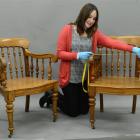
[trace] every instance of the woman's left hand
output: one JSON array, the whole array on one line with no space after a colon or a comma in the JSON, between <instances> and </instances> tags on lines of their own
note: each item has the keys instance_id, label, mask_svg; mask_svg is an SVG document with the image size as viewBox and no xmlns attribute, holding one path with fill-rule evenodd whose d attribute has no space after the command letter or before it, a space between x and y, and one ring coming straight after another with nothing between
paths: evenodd
<instances>
[{"instance_id":1,"label":"woman's left hand","mask_svg":"<svg viewBox=\"0 0 140 140\"><path fill-rule=\"evenodd\" d=\"M135 53L140 59L140 48L136 47L133 47L132 52Z\"/></svg>"}]
</instances>

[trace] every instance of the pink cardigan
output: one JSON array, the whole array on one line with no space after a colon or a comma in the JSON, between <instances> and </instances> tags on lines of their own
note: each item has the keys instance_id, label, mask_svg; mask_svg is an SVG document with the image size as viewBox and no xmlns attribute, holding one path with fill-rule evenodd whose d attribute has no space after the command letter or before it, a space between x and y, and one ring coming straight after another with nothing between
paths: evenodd
<instances>
[{"instance_id":1,"label":"pink cardigan","mask_svg":"<svg viewBox=\"0 0 140 140\"><path fill-rule=\"evenodd\" d=\"M58 37L57 48L57 55L60 60L61 60L60 64L59 73L59 83L60 87L64 87L65 86L69 83L70 75L70 68L71 60L76 60L77 58L77 52L71 52L72 44L72 25L65 25L61 31L60 32ZM127 44L121 41L113 39L103 34L101 31L97 30L94 35L92 40L92 51L95 52L97 47L97 45L101 45L105 46L109 48L115 48L120 50L131 51L133 46Z\"/></svg>"}]
</instances>

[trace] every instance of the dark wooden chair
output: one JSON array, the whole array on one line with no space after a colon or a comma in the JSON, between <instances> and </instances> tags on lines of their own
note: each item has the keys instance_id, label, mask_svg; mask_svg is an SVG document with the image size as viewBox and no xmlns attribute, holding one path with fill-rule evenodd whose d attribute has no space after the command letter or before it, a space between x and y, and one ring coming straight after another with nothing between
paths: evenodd
<instances>
[{"instance_id":1,"label":"dark wooden chair","mask_svg":"<svg viewBox=\"0 0 140 140\"><path fill-rule=\"evenodd\" d=\"M13 120L13 114L14 108L13 110L14 105L13 104L16 98L22 96L26 96L26 98L25 111L28 112L29 110L30 95L37 94L42 94L42 92L44 92L48 90L52 90L53 92L53 103L52 107L53 113L53 121L55 121L57 117L57 110L58 88L58 81L52 79L52 64L53 62L57 62L57 57L54 55L50 53L46 54L36 54L32 53L28 50L29 46L29 42L27 39L21 38L4 38L0 39L0 90L0 94L4 97L6 104L6 110L8 118L8 123L9 137L11 137L13 133L14 129Z\"/></svg>"},{"instance_id":2,"label":"dark wooden chair","mask_svg":"<svg viewBox=\"0 0 140 140\"><path fill-rule=\"evenodd\" d=\"M132 111L132 113L135 113L136 107L136 103L137 95L140 95L140 78L139 80L140 72L140 60L136 55L131 53L132 52L128 52L112 49L110 49L103 46L99 46L99 48L97 52L89 62L89 72L90 72L88 88L90 112L90 118L91 128L94 128L95 116L95 98L98 93L100 96L100 111L102 112L104 111L103 100L103 94L116 95L129 95L133 96ZM111 36L112 38L121 40L129 44L140 46L140 36Z\"/></svg>"}]
</instances>

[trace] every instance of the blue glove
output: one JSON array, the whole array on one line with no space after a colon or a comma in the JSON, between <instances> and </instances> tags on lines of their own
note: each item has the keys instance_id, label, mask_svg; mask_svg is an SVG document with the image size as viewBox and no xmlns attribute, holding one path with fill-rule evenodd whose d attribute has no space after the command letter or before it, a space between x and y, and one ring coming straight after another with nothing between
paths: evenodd
<instances>
[{"instance_id":1,"label":"blue glove","mask_svg":"<svg viewBox=\"0 0 140 140\"><path fill-rule=\"evenodd\" d=\"M77 59L82 60L88 60L91 55L94 53L90 52L78 52L77 55Z\"/></svg>"},{"instance_id":2,"label":"blue glove","mask_svg":"<svg viewBox=\"0 0 140 140\"><path fill-rule=\"evenodd\" d=\"M138 57L139 59L140 57L140 48L136 47L133 47L132 50L132 52L136 54Z\"/></svg>"}]
</instances>

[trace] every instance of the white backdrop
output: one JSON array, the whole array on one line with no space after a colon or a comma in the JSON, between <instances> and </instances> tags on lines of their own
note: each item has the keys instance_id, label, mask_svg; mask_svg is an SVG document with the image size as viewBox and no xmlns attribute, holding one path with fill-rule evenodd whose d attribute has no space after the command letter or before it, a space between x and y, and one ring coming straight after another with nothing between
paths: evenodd
<instances>
[{"instance_id":1,"label":"white backdrop","mask_svg":"<svg viewBox=\"0 0 140 140\"><path fill-rule=\"evenodd\" d=\"M91 2L95 4L98 8L100 17L99 18L99 27L105 34L110 35L140 35L140 0L0 0L0 38L7 37L25 37L29 39L31 43L30 50L37 52L51 52L55 53L58 33L63 25L70 22L75 20L82 6L86 3Z\"/></svg>"}]
</instances>

